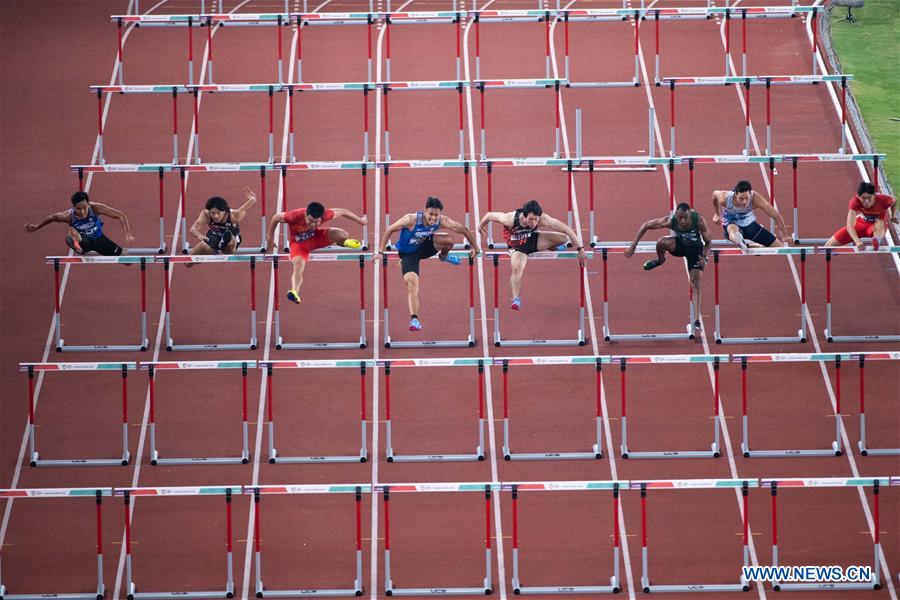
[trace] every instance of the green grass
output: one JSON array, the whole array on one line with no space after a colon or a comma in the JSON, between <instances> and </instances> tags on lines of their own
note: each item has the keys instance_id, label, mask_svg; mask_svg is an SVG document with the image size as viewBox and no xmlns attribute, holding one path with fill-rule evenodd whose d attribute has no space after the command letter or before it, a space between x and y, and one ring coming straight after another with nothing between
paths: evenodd
<instances>
[{"instance_id":1,"label":"green grass","mask_svg":"<svg viewBox=\"0 0 900 600\"><path fill-rule=\"evenodd\" d=\"M864 8L852 10L857 23L836 20L846 16L846 8L836 6L832 11L832 30L834 45L845 72L855 76L851 86L878 151L889 155L884 168L895 193L900 187L900 121L890 119L900 119L900 2L896 0L866 0Z\"/></svg>"}]
</instances>

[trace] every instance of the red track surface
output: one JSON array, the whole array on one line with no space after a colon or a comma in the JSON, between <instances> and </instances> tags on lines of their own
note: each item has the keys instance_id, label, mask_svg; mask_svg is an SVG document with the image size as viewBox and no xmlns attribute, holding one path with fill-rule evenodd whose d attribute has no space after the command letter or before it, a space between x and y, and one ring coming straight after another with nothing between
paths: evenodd
<instances>
[{"instance_id":1,"label":"red track surface","mask_svg":"<svg viewBox=\"0 0 900 600\"><path fill-rule=\"evenodd\" d=\"M26 236L20 224L64 208L76 182L67 165L90 162L97 104L87 85L108 82L116 51L109 15L125 13L127 2L84 3L5 2L2 11L3 229L2 418L2 483L19 488L349 482L511 481L841 476L898 474L898 457L746 459L740 457L740 374L735 364L721 366L721 398L731 446L719 460L625 461L607 452L620 446L619 370L604 367L603 390L613 435L601 461L505 462L501 459L502 393L500 368L489 371L494 433L484 463L392 464L384 461L384 378L382 370L369 376L370 464L270 466L256 447L263 386L255 369L249 374L250 466L150 466L146 441L147 372L130 373L128 388L132 465L123 467L18 469L27 396L25 375L15 375L18 362L42 360L53 303L52 273L42 256L62 253L61 227ZM478 585L483 573L484 500L482 494L392 494L393 580L397 587ZM649 511L652 579L664 583L736 582L740 560L741 512L730 491L650 492ZM25 500L4 508L3 579L10 593L91 590L94 519L90 500ZM520 509L521 570L526 585L604 582L612 573L609 495L567 493L522 495ZM224 513L218 497L136 500L132 526L135 578L143 589L211 589L222 584ZM267 587L345 587L352 578L353 520L350 496L265 498L262 522ZM594 379L587 367L512 367L510 425L515 451L580 451L592 440ZM474 440L475 374L462 369L394 369L391 393L395 449L401 453L469 452ZM631 449L699 449L708 444L712 387L701 366L636 366L628 369ZM817 364L750 365L751 428L755 448L826 448L835 429L826 380ZM240 392L235 374L166 373L159 377L159 445L170 455L233 455L239 442ZM782 564L871 564L871 532L855 490L783 490L778 508ZM281 454L354 453L359 383L340 372L277 373L276 419ZM119 407L118 384L96 375L50 375L39 387L38 432L44 457L116 455ZM722 269L723 328L731 336L791 334L797 325L798 294L787 258L724 259ZM71 343L134 342L137 269L75 266L66 281L62 326ZM230 340L246 330L246 275L242 268L209 264L189 271L178 265L172 283L176 338L184 343ZM647 87L619 90L565 90L561 96L569 146L574 152L574 108L584 109L585 154L646 153ZM650 275L617 254L610 259L611 321L623 332L681 327L687 284L678 261ZM871 333L897 330L898 290L894 265L884 256L835 259L836 327ZM525 277L523 313L503 308L503 337L564 337L574 333L578 291L574 264L533 260ZM356 266L314 264L308 269L303 306L281 305L285 338L353 338ZM392 158L450 158L457 153L457 99L452 92L390 94ZM359 97L337 93L295 95L297 160L358 160L361 153ZM494 91L487 97L488 149L491 156L549 155L553 147L553 104L550 90ZM255 94L203 95L200 146L204 161L261 160L266 154L266 107ZM104 137L108 162L169 161L171 106L163 95L112 97ZM742 107L733 88L678 90L679 153L736 153L743 147ZM669 196L664 173L597 173L598 226L602 240L628 240L642 220L664 214ZM774 112L775 152L832 152L839 144L839 125L825 87L777 88ZM481 339L492 331L492 267L484 260L476 275L477 347L458 351L412 351L380 348L379 280L367 264L368 350L340 352L346 358L563 354L561 350L495 348ZM309 27L303 33L304 78L310 81L362 81L365 76L365 28ZM571 24L572 76L581 80L627 79L632 75L629 24ZM839 223L859 175L853 164L802 165L800 182L804 235L827 236ZM483 25L480 34L483 77L541 77L544 71L543 25ZM392 80L453 78L454 34L450 26L392 27ZM270 28L227 28L215 34L215 76L219 84L275 80L274 35ZM430 262L422 266L422 320L429 339L459 338L465 333L466 272ZM168 83L184 80L184 29L132 31L125 43L126 83ZM715 24L664 22L663 75L722 75L722 44ZM800 19L749 24L749 72L808 73L809 43ZM141 247L155 243L157 176L113 174L87 179L92 197L128 211ZM449 170L393 170L390 175L391 218L419 208L425 195L439 195L453 218L463 218L463 173ZM493 208L508 211L533 196L555 217L565 215L565 173L549 168L496 169ZM897 371L892 362L867 365L870 446L900 446ZM362 212L359 172L289 174L287 205L294 208L314 199ZM594 318L583 354L703 353L700 343L603 344L600 264L591 262L587 282ZM186 202L189 222L212 193L236 200L244 184L258 189L258 174L190 174ZM162 299L160 268L148 268L149 352L142 354L49 355L50 361L174 359L155 343ZM623 492L625 584L627 594L640 593L640 513L638 492ZM234 359L321 358L321 354L268 350L265 312L272 302L269 268L258 269L259 351L216 354ZM763 172L737 166L697 167L696 204L708 217L708 193L746 177L765 191ZM383 515L380 496L363 499L365 595L383 592L383 541L373 553L371 514ZM104 511L105 579L109 595L115 594L123 536L121 499L109 499ZM891 578L900 564L900 496L886 488L881 495L881 539ZM253 590L247 542L250 501L239 497L233 503L236 591ZM510 503L506 492L492 508L492 548L503 550L504 582L494 566L495 591L510 595ZM824 343L824 259L806 261L814 343L827 351L859 348ZM752 489L750 521L758 564L771 564L769 493ZM851 445L858 439L857 368L845 364L842 413ZM367 177L371 244L383 228L384 177ZM393 270L389 280L394 339L404 339L405 291ZM178 194L177 176L165 175L167 242L173 246ZM662 135L668 148L668 89L650 87ZM578 174L575 181L580 229L587 235L587 176ZM736 353L814 351L808 345L708 348ZM178 99L182 156L193 118L190 97ZM712 268L704 280L703 321L712 338ZM750 97L756 136L765 137L761 91ZM276 156L282 153L284 97L276 96ZM775 199L789 206L790 172L779 170ZM487 209L484 169L474 179L473 205ZM640 39L651 79L653 30L645 24ZM674 184L678 200L688 198L687 169L680 166ZM277 200L276 176L267 181L269 213ZM479 116L477 93L471 98L476 152ZM188 12L184 0L163 5L162 12ZM409 9L447 8L444 4L417 0ZM371 443L371 414L379 416L377 444ZM259 3L240 10L275 10L280 3ZM376 108L372 101L370 150L374 151ZM209 354L180 353L177 360L212 359ZM257 227L246 227L248 244L257 244ZM501 305L508 296L505 269L501 274ZM346 1L327 4L334 12L355 6ZM855 306L862 281L867 305ZM288 280L285 268L277 285L282 294Z\"/></svg>"}]
</instances>

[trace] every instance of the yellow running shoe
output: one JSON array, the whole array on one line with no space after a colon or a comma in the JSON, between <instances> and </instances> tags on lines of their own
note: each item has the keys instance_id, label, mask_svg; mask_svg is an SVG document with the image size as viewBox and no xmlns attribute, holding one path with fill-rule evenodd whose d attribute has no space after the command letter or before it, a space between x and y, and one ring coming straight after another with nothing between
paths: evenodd
<instances>
[{"instance_id":1,"label":"yellow running shoe","mask_svg":"<svg viewBox=\"0 0 900 600\"><path fill-rule=\"evenodd\" d=\"M287 293L287 299L294 303L300 304L300 299L298 290L290 289Z\"/></svg>"},{"instance_id":2,"label":"yellow running shoe","mask_svg":"<svg viewBox=\"0 0 900 600\"><path fill-rule=\"evenodd\" d=\"M347 238L342 244L343 247L351 249L359 249L362 245L360 241L355 239Z\"/></svg>"}]
</instances>

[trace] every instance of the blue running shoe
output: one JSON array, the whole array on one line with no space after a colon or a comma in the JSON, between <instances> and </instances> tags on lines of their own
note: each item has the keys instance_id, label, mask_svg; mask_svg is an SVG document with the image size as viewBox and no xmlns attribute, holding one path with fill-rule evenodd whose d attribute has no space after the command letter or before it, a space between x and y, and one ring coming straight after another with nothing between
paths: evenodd
<instances>
[{"instance_id":1,"label":"blue running shoe","mask_svg":"<svg viewBox=\"0 0 900 600\"><path fill-rule=\"evenodd\" d=\"M553 250L558 252L565 251L568 247L568 243L564 243L554 248Z\"/></svg>"},{"instance_id":2,"label":"blue running shoe","mask_svg":"<svg viewBox=\"0 0 900 600\"><path fill-rule=\"evenodd\" d=\"M521 305L521 301L522 302L520 297L515 297L512 301L510 307L512 310L516 310L516 311L520 310Z\"/></svg>"},{"instance_id":3,"label":"blue running shoe","mask_svg":"<svg viewBox=\"0 0 900 600\"><path fill-rule=\"evenodd\" d=\"M441 261L455 266L461 264L460 258L456 256L448 254L447 256L443 257L438 257Z\"/></svg>"},{"instance_id":4,"label":"blue running shoe","mask_svg":"<svg viewBox=\"0 0 900 600\"><path fill-rule=\"evenodd\" d=\"M417 332L422 330L422 326L420 322L417 318L412 318L409 323L409 331Z\"/></svg>"}]
</instances>

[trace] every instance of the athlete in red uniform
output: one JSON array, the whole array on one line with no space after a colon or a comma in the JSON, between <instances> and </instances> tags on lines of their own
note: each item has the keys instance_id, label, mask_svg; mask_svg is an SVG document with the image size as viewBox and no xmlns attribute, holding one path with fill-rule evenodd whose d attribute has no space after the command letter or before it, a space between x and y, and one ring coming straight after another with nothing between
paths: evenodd
<instances>
[{"instance_id":1,"label":"athlete in red uniform","mask_svg":"<svg viewBox=\"0 0 900 600\"><path fill-rule=\"evenodd\" d=\"M896 215L892 216L895 199L889 196L875 193L874 185L867 182L861 182L858 187L857 194L850 201L846 224L829 239L825 246L839 246L853 244L860 250L864 248L863 237L871 237L873 248L877 250L887 229L887 220L897 223L900 218Z\"/></svg>"},{"instance_id":2,"label":"athlete in red uniform","mask_svg":"<svg viewBox=\"0 0 900 600\"><path fill-rule=\"evenodd\" d=\"M276 214L269 224L267 240L270 251L274 246L274 234L279 224L286 223L289 228L289 240L292 269L291 288L287 294L288 299L295 303L300 303L299 289L302 284L303 273L311 251L334 244L348 248L357 249L361 247L360 241L350 238L346 231L340 228L318 227L323 223L339 217L344 217L364 226L367 222L366 217L360 217L348 210L340 208L326 210L323 205L317 202L312 202L306 207Z\"/></svg>"}]
</instances>

